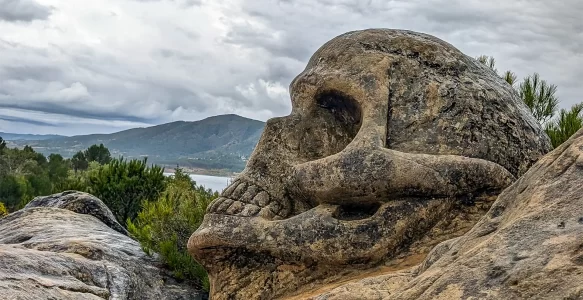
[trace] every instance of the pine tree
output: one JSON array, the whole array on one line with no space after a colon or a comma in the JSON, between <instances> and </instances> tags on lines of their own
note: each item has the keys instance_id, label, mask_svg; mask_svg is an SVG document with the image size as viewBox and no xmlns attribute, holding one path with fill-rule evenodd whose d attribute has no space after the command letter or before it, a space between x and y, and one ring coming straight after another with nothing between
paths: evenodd
<instances>
[{"instance_id":1,"label":"pine tree","mask_svg":"<svg viewBox=\"0 0 583 300\"><path fill-rule=\"evenodd\" d=\"M72 157L71 162L75 173L80 170L85 170L89 167L89 163L86 158L84 152L80 151L79 151Z\"/></svg>"},{"instance_id":2,"label":"pine tree","mask_svg":"<svg viewBox=\"0 0 583 300\"><path fill-rule=\"evenodd\" d=\"M546 125L545 130L550 139L552 144L555 148L566 141L574 134L583 127L583 103L572 106L569 110L561 109L558 117Z\"/></svg>"},{"instance_id":3,"label":"pine tree","mask_svg":"<svg viewBox=\"0 0 583 300\"><path fill-rule=\"evenodd\" d=\"M559 101L555 95L557 90L557 85L549 84L546 81L541 79L539 73L534 73L533 75L527 76L519 86L518 91L521 98L528 107L537 121L541 124L544 124L554 116L557 110Z\"/></svg>"}]
</instances>

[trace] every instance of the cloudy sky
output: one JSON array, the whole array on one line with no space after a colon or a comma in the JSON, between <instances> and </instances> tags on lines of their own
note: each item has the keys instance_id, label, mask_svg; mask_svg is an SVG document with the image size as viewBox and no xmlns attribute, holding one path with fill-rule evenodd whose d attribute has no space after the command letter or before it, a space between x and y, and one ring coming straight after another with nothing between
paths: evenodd
<instances>
[{"instance_id":1,"label":"cloudy sky","mask_svg":"<svg viewBox=\"0 0 583 300\"><path fill-rule=\"evenodd\" d=\"M290 113L288 84L303 68L313 52L326 41L347 31L376 27L408 29L432 34L449 42L470 56L486 54L496 57L499 71L511 69L521 78L533 72L539 72L544 79L557 85L562 108L582 101L583 55L583 0L548 1L540 0L367 0L165 0L0 0L0 131L20 133L53 133L69 135L101 132L105 133L177 120L198 120L212 115L233 113L261 120Z\"/></svg>"}]
</instances>

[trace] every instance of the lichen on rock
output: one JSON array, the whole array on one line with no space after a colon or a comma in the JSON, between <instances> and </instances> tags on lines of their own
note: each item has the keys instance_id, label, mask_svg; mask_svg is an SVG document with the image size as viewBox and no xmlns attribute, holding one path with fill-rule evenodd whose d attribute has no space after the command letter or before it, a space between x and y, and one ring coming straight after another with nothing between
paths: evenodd
<instances>
[{"instance_id":1,"label":"lichen on rock","mask_svg":"<svg viewBox=\"0 0 583 300\"><path fill-rule=\"evenodd\" d=\"M345 283L326 291L300 295L298 299L328 300L385 299L389 300L446 299L581 299L583 295L583 194L583 129L569 140L541 159L523 176L511 186L502 192L487 214L465 235L438 245L421 264L400 272L390 272Z\"/></svg>"}]
</instances>

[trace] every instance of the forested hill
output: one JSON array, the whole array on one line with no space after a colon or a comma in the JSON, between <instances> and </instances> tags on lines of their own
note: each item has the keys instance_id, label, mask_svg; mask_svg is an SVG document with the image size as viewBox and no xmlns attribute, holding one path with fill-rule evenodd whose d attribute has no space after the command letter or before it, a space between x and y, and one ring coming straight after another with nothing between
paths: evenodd
<instances>
[{"instance_id":1,"label":"forested hill","mask_svg":"<svg viewBox=\"0 0 583 300\"><path fill-rule=\"evenodd\" d=\"M145 128L135 128L111 134L96 134L35 141L14 141L17 145L22 146L27 143L37 151L47 155L51 153L58 153L66 157L71 157L77 152L85 149L94 144L103 144L109 148L113 157L122 156L130 158L148 156L149 162L170 165L180 164L182 166L210 169L228 169L234 171L242 170L245 164L245 160L253 150L263 130L265 123L236 115L231 114L210 117L203 120L192 122L179 121Z\"/></svg>"},{"instance_id":2,"label":"forested hill","mask_svg":"<svg viewBox=\"0 0 583 300\"><path fill-rule=\"evenodd\" d=\"M16 140L39 140L56 139L63 138L66 136L56 135L48 135L26 134L20 134L8 133L0 132L0 137L1 137L5 140L13 141Z\"/></svg>"}]
</instances>

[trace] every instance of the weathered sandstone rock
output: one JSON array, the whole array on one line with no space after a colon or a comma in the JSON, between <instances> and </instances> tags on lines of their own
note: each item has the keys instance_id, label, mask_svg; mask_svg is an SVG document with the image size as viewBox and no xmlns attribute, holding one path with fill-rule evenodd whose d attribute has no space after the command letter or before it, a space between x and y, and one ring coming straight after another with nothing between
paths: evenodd
<instances>
[{"instance_id":1,"label":"weathered sandstone rock","mask_svg":"<svg viewBox=\"0 0 583 300\"><path fill-rule=\"evenodd\" d=\"M66 209L78 213L92 215L111 228L123 234L128 235L128 233L126 229L118 223L114 215L109 209L101 200L90 194L76 191L68 191L66 192L60 193L48 196L43 196L35 198L25 206L25 208L42 207L50 207Z\"/></svg>"},{"instance_id":2,"label":"weathered sandstone rock","mask_svg":"<svg viewBox=\"0 0 583 300\"><path fill-rule=\"evenodd\" d=\"M46 197L37 198L23 209L0 219L0 299L6 300L49 299L202 299L202 293L187 284L176 283L167 273L156 258L147 256L141 249L139 243L125 235L125 231L115 220L112 214L100 200L88 194L76 192L67 192Z\"/></svg>"},{"instance_id":3,"label":"weathered sandstone rock","mask_svg":"<svg viewBox=\"0 0 583 300\"><path fill-rule=\"evenodd\" d=\"M408 31L374 29L347 33L328 42L315 53L304 70L291 84L292 113L288 116L269 120L262 136L243 173L210 205L203 224L190 238L189 251L210 273L212 299L267 299L282 298L383 267L393 268L397 262L423 257L437 243L462 235L487 211L495 197L550 149L548 139L513 89L492 71L448 44L432 36Z\"/></svg>"},{"instance_id":4,"label":"weathered sandstone rock","mask_svg":"<svg viewBox=\"0 0 583 300\"><path fill-rule=\"evenodd\" d=\"M301 295L296 299L338 300L365 299L449 299L583 299L583 129L568 141L541 159L522 177L500 195L487 214L466 234L438 245L420 265L398 272L391 271L346 283L325 292L321 290Z\"/></svg>"}]
</instances>

